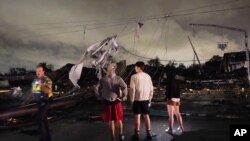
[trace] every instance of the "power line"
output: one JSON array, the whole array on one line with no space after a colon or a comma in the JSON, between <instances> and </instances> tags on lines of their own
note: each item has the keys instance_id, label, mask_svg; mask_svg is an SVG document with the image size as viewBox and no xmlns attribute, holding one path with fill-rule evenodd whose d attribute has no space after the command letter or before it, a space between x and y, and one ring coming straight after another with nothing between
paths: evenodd
<instances>
[{"instance_id":1,"label":"power line","mask_svg":"<svg viewBox=\"0 0 250 141\"><path fill-rule=\"evenodd\" d=\"M87 20L72 21L58 22L51 22L28 24L18 24L6 25L9 26L35 26L48 25L65 24L83 23L87 23L92 24L95 22L100 22L117 21L121 20L120 21L126 20L127 21L134 21L139 18L139 17L127 17L129 18L121 18L107 19L103 19ZM224 4L226 4L239 1L240 0L227 0L229 1L225 1L216 3L203 6L192 8L182 10L168 13L171 15L171 14L175 14L182 13L182 12L196 10L204 8L208 8L212 6L216 6ZM146 18L150 18L162 16L166 15L168 14L159 14L155 15L141 16L140 16L141 19ZM0 25L1 26L7 26L5 25Z\"/></svg>"},{"instance_id":2,"label":"power line","mask_svg":"<svg viewBox=\"0 0 250 141\"><path fill-rule=\"evenodd\" d=\"M146 57L144 56L138 55L134 53L133 53L125 48L123 47L121 47L124 51L136 57L137 57L149 60L156 59L154 58ZM176 62L180 62L178 63L185 62L191 62L194 60L174 60L175 63ZM159 61L165 61L163 62L169 61L174 61L172 60L168 59L168 60L163 59L159 59ZM204 60L199 60L202 61L207 61L211 59L202 59Z\"/></svg>"},{"instance_id":3,"label":"power line","mask_svg":"<svg viewBox=\"0 0 250 141\"><path fill-rule=\"evenodd\" d=\"M169 16L172 17L186 16L198 14L205 14L209 13L222 12L227 11L238 10L249 9L250 8L250 4L249 6L245 6L237 7L230 8L220 9L208 11L194 12L187 13L181 14L177 14Z\"/></svg>"},{"instance_id":4,"label":"power line","mask_svg":"<svg viewBox=\"0 0 250 141\"><path fill-rule=\"evenodd\" d=\"M45 27L35 28L37 27L33 28L29 28L29 29L34 30L40 30L53 29L68 28L81 27L83 26L90 27L94 26L93 27L100 25L114 24L125 23L123 24L128 23L130 22L126 21L123 21L125 22L117 22L101 23L85 24L72 25L68 26L59 26ZM21 29L9 30L5 28L5 29L2 30L15 31L25 31L28 29Z\"/></svg>"},{"instance_id":5,"label":"power line","mask_svg":"<svg viewBox=\"0 0 250 141\"><path fill-rule=\"evenodd\" d=\"M83 23L96 24L93 22L98 22L98 21L102 22L109 21L126 20L132 20L137 18L133 17L135 18L131 17L129 18L123 18L111 19L107 19L103 20L105 19L88 20L73 21L57 22L40 23L28 24L18 24L4 25L0 25L1 26L37 26L46 25L50 25L65 24L70 24L79 23Z\"/></svg>"},{"instance_id":6,"label":"power line","mask_svg":"<svg viewBox=\"0 0 250 141\"><path fill-rule=\"evenodd\" d=\"M156 17L142 18L141 21L146 21L155 20L161 18L165 18L163 19L174 17L187 16L197 14L204 14L217 12L221 12L234 10L238 10L249 9L250 7L250 6L243 6L241 7L228 8L222 9L212 10L208 11L194 12L186 13L182 14L168 15L167 15ZM53 35L62 34L76 32L80 32L84 30L75 30L73 31L65 32L46 34L40 34L42 35L41 36L48 35ZM118 25L123 25L129 23L134 22L136 21L129 21L125 22ZM94 29L98 29L101 27L95 27L97 28L92 28ZM33 36L31 37L35 37L37 36ZM38 36L40 36L41 35L37 35ZM88 30L90 29L85 29ZM83 26L82 24L81 26ZM112 24L111 26L113 26ZM105 25L104 27L106 27ZM90 30L92 30L91 28Z\"/></svg>"},{"instance_id":7,"label":"power line","mask_svg":"<svg viewBox=\"0 0 250 141\"><path fill-rule=\"evenodd\" d=\"M40 34L32 36L28 35L29 36L22 36L27 38L28 37L30 37L32 38L44 36L57 35L70 33L81 32L85 30L83 29L78 29L80 30L75 30L62 32L52 33ZM123 23L121 24L115 24L107 26L97 27L87 29L89 28L86 28L86 31L93 30L101 28L106 28L118 26L125 25Z\"/></svg>"},{"instance_id":8,"label":"power line","mask_svg":"<svg viewBox=\"0 0 250 141\"><path fill-rule=\"evenodd\" d=\"M228 0L226 1L219 2L212 4L206 5L198 7L192 8L190 8L182 10L171 12L169 13L172 14L174 14L172 13L176 14L188 11L199 10L200 9L213 7L221 5L229 4L230 3L237 2L240 0Z\"/></svg>"},{"instance_id":9,"label":"power line","mask_svg":"<svg viewBox=\"0 0 250 141\"><path fill-rule=\"evenodd\" d=\"M162 25L160 33L160 36L156 44L156 49L154 50L154 54L156 54L160 46L160 42L162 38L163 33L165 28L165 23L166 25L167 20L165 20Z\"/></svg>"}]
</instances>

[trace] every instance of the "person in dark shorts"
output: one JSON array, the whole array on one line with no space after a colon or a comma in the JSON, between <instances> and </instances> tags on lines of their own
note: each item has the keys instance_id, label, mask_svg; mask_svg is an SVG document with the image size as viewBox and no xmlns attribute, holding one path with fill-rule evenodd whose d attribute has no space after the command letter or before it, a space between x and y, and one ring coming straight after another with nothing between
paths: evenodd
<instances>
[{"instance_id":1,"label":"person in dark shorts","mask_svg":"<svg viewBox=\"0 0 250 141\"><path fill-rule=\"evenodd\" d=\"M143 114L144 115L149 114L149 101L147 100L143 101L134 101L133 108L133 112L136 114Z\"/></svg>"},{"instance_id":2,"label":"person in dark shorts","mask_svg":"<svg viewBox=\"0 0 250 141\"><path fill-rule=\"evenodd\" d=\"M166 96L165 101L166 99L166 105L169 117L169 126L167 130L166 128L166 132L173 134L174 116L174 114L177 118L178 124L179 122L179 127L177 128L177 132L179 129L180 133L183 133L184 131L183 122L182 117L179 110L180 102L180 87L179 83L181 79L182 78L178 78L178 77L176 74L176 70L172 67L170 67L167 71L167 77L166 90L165 94Z\"/></svg>"},{"instance_id":3,"label":"person in dark shorts","mask_svg":"<svg viewBox=\"0 0 250 141\"><path fill-rule=\"evenodd\" d=\"M142 62L138 62L135 64L135 68L136 74L135 74L131 77L130 84L130 91L131 89L130 97L132 109L135 115L135 131L134 136L135 140L139 140L140 126L140 120L141 114L143 115L145 122L146 126L147 138L148 140L152 140L151 129L151 124L149 114L149 109L153 95L153 86L151 78L148 74L143 72L144 68L144 63Z\"/></svg>"},{"instance_id":4,"label":"person in dark shorts","mask_svg":"<svg viewBox=\"0 0 250 141\"><path fill-rule=\"evenodd\" d=\"M98 86L98 92L100 95L104 100L104 110L102 114L102 117L103 121L109 122L109 126L111 134L111 140L114 141L116 140L115 135L115 121L117 122L119 129L119 140L122 141L124 140L123 129L123 122L122 124L123 116L123 110L122 101L126 99L127 93L127 86L123 79L115 73L117 67L118 66L114 63L108 65L107 70L107 75L100 80ZM122 91L122 95L120 95L120 90Z\"/></svg>"}]
</instances>

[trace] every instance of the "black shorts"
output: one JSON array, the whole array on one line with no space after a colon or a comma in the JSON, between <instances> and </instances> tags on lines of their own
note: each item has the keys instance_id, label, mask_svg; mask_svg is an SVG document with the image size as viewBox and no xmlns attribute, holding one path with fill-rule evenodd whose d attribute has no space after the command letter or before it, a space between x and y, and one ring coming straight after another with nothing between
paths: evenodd
<instances>
[{"instance_id":1,"label":"black shorts","mask_svg":"<svg viewBox=\"0 0 250 141\"><path fill-rule=\"evenodd\" d=\"M146 101L134 101L133 106L133 110L134 114L149 114L150 113L149 110L149 101L148 100Z\"/></svg>"}]
</instances>

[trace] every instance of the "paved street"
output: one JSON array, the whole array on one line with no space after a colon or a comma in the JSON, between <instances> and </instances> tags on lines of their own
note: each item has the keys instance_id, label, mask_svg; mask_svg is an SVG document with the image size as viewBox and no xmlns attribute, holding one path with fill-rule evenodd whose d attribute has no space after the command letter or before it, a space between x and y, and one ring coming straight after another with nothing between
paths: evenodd
<instances>
[{"instance_id":1,"label":"paved street","mask_svg":"<svg viewBox=\"0 0 250 141\"><path fill-rule=\"evenodd\" d=\"M168 141L172 140L183 141L212 141L229 141L229 124L241 123L245 124L250 122L245 120L212 119L190 118L184 118L185 128L186 132L182 135L176 135L172 136L164 132L167 127L167 119L163 117L152 117L152 131L158 135L152 140L157 141ZM50 123L51 133L52 131L53 141L109 141L109 134L108 127L107 123L97 120L92 121L88 121L83 119L76 119L73 117L64 119L54 122ZM2 131L0 134L1 141L33 141L38 140L38 136L30 133L28 133L35 129L35 126L32 126L10 131ZM124 125L126 141L132 140L131 136L133 133L133 121L131 116L126 116L124 120ZM145 140L145 129L142 123L141 132L141 140Z\"/></svg>"}]
</instances>

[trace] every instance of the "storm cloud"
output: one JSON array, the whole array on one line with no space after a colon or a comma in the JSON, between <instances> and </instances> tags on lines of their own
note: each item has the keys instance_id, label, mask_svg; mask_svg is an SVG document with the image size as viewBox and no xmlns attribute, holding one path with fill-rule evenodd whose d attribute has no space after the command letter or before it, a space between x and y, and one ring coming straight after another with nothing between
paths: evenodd
<instances>
[{"instance_id":1,"label":"storm cloud","mask_svg":"<svg viewBox=\"0 0 250 141\"><path fill-rule=\"evenodd\" d=\"M7 71L8 71L10 67L24 67L30 69L34 69L37 63L42 62L47 62L54 65L57 68L65 64L65 62L71 62L74 60L78 59L79 54L84 51L79 50L79 47L61 42L56 43L52 43L44 42L45 43L34 41L26 41L15 38L12 38L4 35L0 35L0 47L1 45L0 52L0 62L1 70L6 72Z\"/></svg>"},{"instance_id":2,"label":"storm cloud","mask_svg":"<svg viewBox=\"0 0 250 141\"><path fill-rule=\"evenodd\" d=\"M249 16L250 9L242 9L203 13L203 11L215 11L219 9L228 9L250 5L249 0L175 0L94 0L28 0L0 0L0 72L6 71L11 67L19 67L34 68L35 64L43 61L53 64L57 69L67 63L74 63L81 55L88 45L101 40L111 35L118 34L118 43L133 53L149 58L159 57L160 59L167 60L185 61L187 65L191 64L194 55L187 37L189 34L201 60L205 60L210 58L214 55L218 55L222 56L224 52L240 51L244 50L244 38L243 34L238 32L206 27L190 27L188 23L201 23L216 24L241 28L249 30L250 17ZM134 38L134 32L136 25L136 19L142 18L151 15L161 15L164 14L168 15L182 14L186 14L181 16L170 17L166 19L155 19L143 21L144 25L141 32L140 39ZM138 60L147 61L146 59L134 56L122 50L115 57L117 61L126 59L128 63L132 63ZM228 42L228 48L224 51L220 51L217 47L217 42ZM88 30L84 33L83 30L86 25ZM126 20L134 17L134 21ZM193 12L201 14L187 14ZM99 25L93 25L93 23L99 23Z\"/></svg>"}]
</instances>

